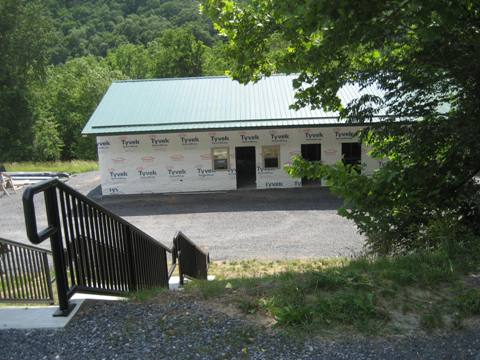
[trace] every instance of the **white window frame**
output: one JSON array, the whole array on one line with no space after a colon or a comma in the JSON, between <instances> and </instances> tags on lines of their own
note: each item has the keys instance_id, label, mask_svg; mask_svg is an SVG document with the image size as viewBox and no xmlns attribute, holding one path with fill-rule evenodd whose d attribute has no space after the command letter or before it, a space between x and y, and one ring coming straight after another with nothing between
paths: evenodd
<instances>
[{"instance_id":1,"label":"white window frame","mask_svg":"<svg viewBox=\"0 0 480 360\"><path fill-rule=\"evenodd\" d=\"M281 150L280 145L263 145L262 148L262 159L263 165L265 169L280 169L281 165ZM265 153L267 148L273 148L277 149L278 155L277 159L278 165L277 167L266 167L265 160Z\"/></svg>"},{"instance_id":2,"label":"white window frame","mask_svg":"<svg viewBox=\"0 0 480 360\"><path fill-rule=\"evenodd\" d=\"M226 171L230 170L230 150L228 146L223 146L225 147L215 147L211 148L212 166L212 170L217 171ZM216 150L217 149L226 149L227 151L227 159L226 157L227 163L227 168L225 169L215 169L215 163L214 150Z\"/></svg>"}]
</instances>

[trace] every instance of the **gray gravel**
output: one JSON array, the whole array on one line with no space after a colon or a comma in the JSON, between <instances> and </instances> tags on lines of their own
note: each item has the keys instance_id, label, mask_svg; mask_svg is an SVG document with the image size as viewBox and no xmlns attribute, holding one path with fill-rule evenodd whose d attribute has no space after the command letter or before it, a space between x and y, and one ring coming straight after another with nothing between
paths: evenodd
<instances>
[{"instance_id":1,"label":"gray gravel","mask_svg":"<svg viewBox=\"0 0 480 360\"><path fill-rule=\"evenodd\" d=\"M453 333L382 340L356 339L332 341L318 340L302 340L266 331L241 319L231 317L204 307L201 303L189 303L181 300L174 303L156 304L109 303L92 301L84 305L74 322L60 330L0 330L0 359L203 359L399 359L480 359L480 342L477 329L465 330Z\"/></svg>"},{"instance_id":2,"label":"gray gravel","mask_svg":"<svg viewBox=\"0 0 480 360\"><path fill-rule=\"evenodd\" d=\"M0 237L15 241L31 244L26 237L25 223L24 218L22 200L23 189L19 189L16 194L12 193L10 198L0 192ZM100 181L99 172L89 172L72 176L67 183L68 184L84 194L88 194L91 190L96 188ZM43 196L36 196L35 201L38 229L42 228L46 226L46 219ZM47 240L38 246L45 248L50 248L49 242Z\"/></svg>"},{"instance_id":3,"label":"gray gravel","mask_svg":"<svg viewBox=\"0 0 480 360\"><path fill-rule=\"evenodd\" d=\"M207 193L110 197L100 198L98 171L78 175L69 180L68 184L98 201L111 210L125 218L158 240L169 246L176 231L181 230L194 241L208 250L213 260L260 258L269 259L348 256L361 250L364 240L357 232L353 223L337 215L336 210L342 203L323 188L312 188L238 191ZM10 198L0 196L0 236L19 241L26 241L20 193ZM40 196L37 204L42 205ZM38 213L42 214L43 210L39 209Z\"/></svg>"}]
</instances>

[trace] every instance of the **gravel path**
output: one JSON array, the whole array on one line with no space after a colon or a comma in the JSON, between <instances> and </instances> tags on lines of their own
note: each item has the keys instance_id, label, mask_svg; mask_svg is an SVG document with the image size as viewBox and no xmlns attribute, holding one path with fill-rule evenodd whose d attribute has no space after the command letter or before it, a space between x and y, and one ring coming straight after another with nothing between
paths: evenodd
<instances>
[{"instance_id":1,"label":"gravel path","mask_svg":"<svg viewBox=\"0 0 480 360\"><path fill-rule=\"evenodd\" d=\"M480 342L477 329L466 330L445 334L380 340L356 339L333 341L303 341L276 334L272 334L241 319L231 317L212 310L199 303L190 303L179 301L166 304L140 304L90 301L84 305L74 321L63 330L0 330L0 359L203 359L407 359L480 359Z\"/></svg>"},{"instance_id":2,"label":"gravel path","mask_svg":"<svg viewBox=\"0 0 480 360\"><path fill-rule=\"evenodd\" d=\"M89 172L72 177L67 184L98 201L115 213L123 217L159 241L170 246L176 231L181 230L195 242L209 251L213 260L262 258L267 259L332 257L337 256L347 256L360 251L364 242L363 237L358 234L353 223L337 215L336 210L341 204L340 200L334 197L324 188L279 189L269 190L246 190L242 191L186 194L126 196L101 198L98 186L100 180L98 172ZM20 241L26 241L20 192L12 197L0 197L0 237ZM44 214L42 198L38 196L38 215ZM45 223L44 217L39 220L40 224ZM42 246L49 247L48 243L44 242Z\"/></svg>"}]
</instances>

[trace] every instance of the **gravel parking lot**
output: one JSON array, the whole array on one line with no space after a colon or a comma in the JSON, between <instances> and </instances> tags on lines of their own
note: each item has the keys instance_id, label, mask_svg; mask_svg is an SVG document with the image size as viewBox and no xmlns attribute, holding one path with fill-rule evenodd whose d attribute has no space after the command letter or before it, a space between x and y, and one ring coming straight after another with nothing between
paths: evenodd
<instances>
[{"instance_id":1,"label":"gravel parking lot","mask_svg":"<svg viewBox=\"0 0 480 360\"><path fill-rule=\"evenodd\" d=\"M98 201L106 207L129 221L158 240L170 246L175 232L181 230L194 241L209 251L213 260L258 258L271 259L348 256L361 251L364 240L357 232L353 223L337 215L336 210L342 202L330 194L326 188L315 188L258 190L206 193L156 195L142 195L101 198L98 186L99 176L98 172L88 172L71 178L68 184ZM25 229L21 199L21 192L9 198L5 196L0 197L0 237L25 242ZM42 213L42 199L38 196L38 214Z\"/></svg>"},{"instance_id":2,"label":"gravel parking lot","mask_svg":"<svg viewBox=\"0 0 480 360\"><path fill-rule=\"evenodd\" d=\"M10 191L10 197L0 192L0 238L31 244L26 237L25 223L23 212L22 198L23 188L15 194ZM90 172L74 176L66 183L79 191L86 194L96 187L100 183L100 178L98 172ZM43 228L46 224L46 220L43 197L38 195L35 199L35 205L37 217L38 229ZM38 246L45 248L49 248L50 246L47 240Z\"/></svg>"}]
</instances>

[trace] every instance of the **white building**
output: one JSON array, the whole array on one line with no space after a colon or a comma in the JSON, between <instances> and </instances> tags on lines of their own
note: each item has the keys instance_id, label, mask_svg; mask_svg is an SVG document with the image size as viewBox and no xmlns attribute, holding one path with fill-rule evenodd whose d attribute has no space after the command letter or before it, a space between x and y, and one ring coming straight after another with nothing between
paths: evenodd
<instances>
[{"instance_id":1,"label":"white building","mask_svg":"<svg viewBox=\"0 0 480 360\"><path fill-rule=\"evenodd\" d=\"M293 76L278 75L244 86L226 77L213 77L114 82L83 130L83 134L96 136L101 176L102 191L104 195L126 194L230 190L246 187L263 189L274 188L301 187L306 181L289 177L282 167L290 163L292 156L299 154L310 160L319 160L329 165L342 160L363 163L365 173L370 173L379 166L379 162L369 157L367 149L358 143L356 132L361 128L338 123L338 114L309 109L293 110L289 107L294 101ZM341 89L339 96L345 104L360 95L355 85ZM364 92L380 95L376 88Z\"/></svg>"}]
</instances>

